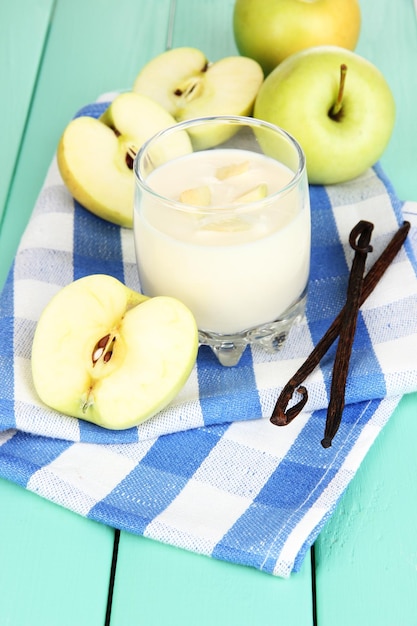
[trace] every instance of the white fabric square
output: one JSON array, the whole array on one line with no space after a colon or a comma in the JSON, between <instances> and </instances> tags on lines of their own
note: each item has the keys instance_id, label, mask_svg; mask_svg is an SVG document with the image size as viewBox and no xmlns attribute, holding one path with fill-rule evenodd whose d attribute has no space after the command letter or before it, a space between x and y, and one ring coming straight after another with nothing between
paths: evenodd
<instances>
[{"instance_id":1,"label":"white fabric square","mask_svg":"<svg viewBox=\"0 0 417 626\"><path fill-rule=\"evenodd\" d=\"M109 493L135 468L136 462L128 457L115 454L105 447L92 444L76 443L63 452L59 457L33 474L28 484L29 489L54 501L69 506L74 509L73 502L70 506L71 498L77 497L73 494L82 494L82 501L76 506L80 513L86 514L91 506L103 499Z\"/></svg>"},{"instance_id":2,"label":"white fabric square","mask_svg":"<svg viewBox=\"0 0 417 626\"><path fill-rule=\"evenodd\" d=\"M61 286L32 279L21 280L19 282L15 291L15 316L37 322L45 306L56 293L60 290Z\"/></svg>"},{"instance_id":3,"label":"white fabric square","mask_svg":"<svg viewBox=\"0 0 417 626\"><path fill-rule=\"evenodd\" d=\"M373 293L367 299L361 307L362 312L371 311L382 304L387 304L397 302L409 296L413 296L415 292L415 278L412 266L406 261L404 253L400 252L401 262L399 258L394 261L386 271L383 277L376 287Z\"/></svg>"},{"instance_id":4,"label":"white fabric square","mask_svg":"<svg viewBox=\"0 0 417 626\"><path fill-rule=\"evenodd\" d=\"M170 505L147 526L144 536L152 536L163 542L175 543L184 547L198 544L198 551L208 553L228 530L244 512L251 503L251 499L224 492L209 484L191 479L180 493Z\"/></svg>"},{"instance_id":5,"label":"white fabric square","mask_svg":"<svg viewBox=\"0 0 417 626\"><path fill-rule=\"evenodd\" d=\"M211 451L193 476L193 480L208 483L222 491L226 491L247 499L254 499L276 468L278 464L278 459L274 454L270 454L255 449L251 446L244 446L224 436Z\"/></svg>"},{"instance_id":6,"label":"white fabric square","mask_svg":"<svg viewBox=\"0 0 417 626\"><path fill-rule=\"evenodd\" d=\"M33 218L33 230L25 234L22 240L22 250L30 248L46 249L62 251L72 253L72 238L73 218L71 213L59 212L56 213L48 212L36 214Z\"/></svg>"},{"instance_id":7,"label":"white fabric square","mask_svg":"<svg viewBox=\"0 0 417 626\"><path fill-rule=\"evenodd\" d=\"M223 437L225 439L230 439L239 445L247 447L274 457L278 460L283 459L296 438L304 427L310 416L310 412L304 411L293 422L283 428L271 426L269 419L265 418L260 420L243 422L237 422L230 425Z\"/></svg>"}]
</instances>

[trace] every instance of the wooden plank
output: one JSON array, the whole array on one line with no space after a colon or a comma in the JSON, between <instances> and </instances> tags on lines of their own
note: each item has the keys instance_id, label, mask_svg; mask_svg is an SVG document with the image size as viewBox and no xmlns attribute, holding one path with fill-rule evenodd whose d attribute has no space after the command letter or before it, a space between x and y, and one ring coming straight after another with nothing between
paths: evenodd
<instances>
[{"instance_id":1,"label":"wooden plank","mask_svg":"<svg viewBox=\"0 0 417 626\"><path fill-rule=\"evenodd\" d=\"M417 608L417 488L416 484L417 468L417 458L415 452L417 437L417 394L405 397L368 454L330 521L320 536L316 546L318 599L318 623L322 626L368 626L375 623L379 626L410 625L416 624Z\"/></svg>"},{"instance_id":2,"label":"wooden plank","mask_svg":"<svg viewBox=\"0 0 417 626\"><path fill-rule=\"evenodd\" d=\"M76 515L13 484L0 479L1 514L0 519L0 585L1 591L0 624L15 626L34 624L68 626L101 626L104 622L106 610L113 540L113 530Z\"/></svg>"},{"instance_id":3,"label":"wooden plank","mask_svg":"<svg viewBox=\"0 0 417 626\"><path fill-rule=\"evenodd\" d=\"M311 569L308 557L301 573L284 581L252 569L221 562L121 532L112 614L116 626L143 623L148 626L164 624L186 624L197 623L201 626L221 625L242 626L282 624L307 626L312 623ZM190 0L176 0L172 34L172 47L191 46L199 48L212 60L236 53L232 30L232 17L233 3L220 0L200 0L198 6Z\"/></svg>"},{"instance_id":4,"label":"wooden plank","mask_svg":"<svg viewBox=\"0 0 417 626\"><path fill-rule=\"evenodd\" d=\"M116 626L129 626L133 624L143 624L147 626L175 625L222 626L312 626L311 572L309 558L305 561L301 571L287 580L277 578L250 568L230 564L194 554L144 538L122 533L117 568L112 611L112 623Z\"/></svg>"},{"instance_id":5,"label":"wooden plank","mask_svg":"<svg viewBox=\"0 0 417 626\"><path fill-rule=\"evenodd\" d=\"M166 46L171 0L158 0L158 4L143 1L121 0L117 3L117 11L112 0L95 0L87 2L76 0L68 2L62 0L57 2L44 60L35 90L32 107L18 164L9 194L0 236L0 285L3 284L22 233L29 218L63 129L76 111L102 93L117 89L130 88L139 70L144 63Z\"/></svg>"},{"instance_id":6,"label":"wooden plank","mask_svg":"<svg viewBox=\"0 0 417 626\"><path fill-rule=\"evenodd\" d=\"M234 39L232 27L232 16L234 3L215 0L199 0L198 4L185 0L176 0L172 38L172 47L187 46L196 47L204 52L210 61L215 61L226 56L238 54Z\"/></svg>"},{"instance_id":7,"label":"wooden plank","mask_svg":"<svg viewBox=\"0 0 417 626\"><path fill-rule=\"evenodd\" d=\"M415 623L415 606L408 598L415 597L416 545L412 532L416 517L412 513L415 476L413 417L416 409L416 396L407 398L374 447L317 545L320 625L367 624ZM164 48L169 37L169 2L119 1L116 14L111 0L75 1L58 5L9 202L0 244L0 272L11 259L21 232L27 220L63 126L76 109L102 91L131 85L140 64ZM308 561L301 573L284 582L255 571L211 560L122 533L114 599L114 624L150 623L155 610L161 622L173 623L176 615L184 623L189 623L188 605L200 621L199 605L209 612L206 623L244 624L244 613L263 624L311 624L310 569ZM49 618L50 586L33 583L32 577L46 575L37 566L43 560L63 586L60 590L68 623L89 624L102 623L105 584L111 552L111 530L78 517L1 480L0 499L7 504L8 516L1 520L1 588L12 594L5 604L10 623L28 623L29 608L21 602L23 588L27 605L34 607L32 623L60 623L57 601L52 622ZM411 105L416 93L414 87L408 92L405 87L416 84L408 56L405 65L397 62L407 55L415 58L412 6L390 8L389 1L362 0L365 20L361 48L384 62L384 73L390 72L390 81L400 98L401 118L383 162L401 196L417 199L409 168L404 166L414 154L409 124L414 114ZM214 59L229 53L231 42L227 15L233 3L201 0L201 9L193 18L193 4L178 0L172 40L173 45L197 45ZM65 583L83 607L88 594L95 594L98 599L87 623L78 608L66 603ZM399 512L410 510L410 525L401 519L401 532L389 534L387 527L398 525ZM84 562L70 553L77 541L88 557ZM91 587L91 577L97 576L93 561L98 556L99 577L97 587ZM54 524L60 532L48 542L49 524ZM21 550L7 544L22 537ZM161 595L172 592L162 608ZM19 527L16 521L26 518L31 522ZM52 573L45 580L54 585ZM59 555L59 570L53 568ZM214 32L209 19L218 26ZM395 610L401 601L401 612ZM152 11L158 14L151 20ZM67 545L62 545L63 534Z\"/></svg>"},{"instance_id":8,"label":"wooden plank","mask_svg":"<svg viewBox=\"0 0 417 626\"><path fill-rule=\"evenodd\" d=\"M116 12L113 0L74 0L69 3L64 0L57 2L43 61L37 83L15 174L8 201L0 239L0 280L2 284L23 230L28 220L63 128L78 108L104 91L131 85L141 64L156 50L165 45L170 2L158 2L157 21L151 20L153 3L119 0ZM2 591L0 623L15 625L26 624L101 626L104 622L114 534L113 530L80 517L3 480L0 484L1 515L0 520L0 583ZM29 2L27 19L30 23L38 3ZM12 29L19 16L13 15Z\"/></svg>"},{"instance_id":9,"label":"wooden plank","mask_svg":"<svg viewBox=\"0 0 417 626\"><path fill-rule=\"evenodd\" d=\"M413 1L396 3L385 0L361 0L363 22L357 51L375 64L383 72L394 94L396 102L396 122L392 138L380 161L394 184L398 196L404 200L417 200L416 152L417 127L415 122L417 89L417 72L415 66L417 55L417 23Z\"/></svg>"},{"instance_id":10,"label":"wooden plank","mask_svg":"<svg viewBox=\"0 0 417 626\"><path fill-rule=\"evenodd\" d=\"M0 83L1 87L0 110L0 118L2 122L2 129L0 145L0 224L12 178L30 108L32 95L36 80L53 5L53 0L40 0L35 4L30 0L3 0L0 4Z\"/></svg>"},{"instance_id":11,"label":"wooden plank","mask_svg":"<svg viewBox=\"0 0 417 626\"><path fill-rule=\"evenodd\" d=\"M415 446L417 439L417 393L405 397L367 456L327 526L318 539L316 547L317 562L318 622L321 626L350 626L353 622L356 626L406 624L415 624L417 613L417 489L416 485L417 465ZM361 4L363 15L363 26L358 51L378 65L392 87L397 105L397 121L391 142L381 161L399 196L404 199L417 200L417 181L415 175L415 147L417 140L417 128L414 123L417 92L417 77L414 60L417 56L417 25L412 2L394 4L388 0L363 0Z\"/></svg>"}]
</instances>

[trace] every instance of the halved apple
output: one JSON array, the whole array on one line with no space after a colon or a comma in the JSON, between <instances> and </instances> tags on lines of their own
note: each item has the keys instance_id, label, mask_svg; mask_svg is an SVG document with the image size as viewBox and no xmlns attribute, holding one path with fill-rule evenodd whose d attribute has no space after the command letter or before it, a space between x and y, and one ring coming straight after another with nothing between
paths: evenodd
<instances>
[{"instance_id":1,"label":"halved apple","mask_svg":"<svg viewBox=\"0 0 417 626\"><path fill-rule=\"evenodd\" d=\"M207 116L226 115L250 115L259 89L263 81L263 72L260 65L252 59L241 56L232 56L210 63L200 50L189 47L179 47L167 51L157 56L144 66L137 76L132 91L146 95L158 102L178 121ZM199 148L211 147L224 141L235 131L230 127L227 135L224 128L213 133L213 129L205 133L193 129L189 131L195 145Z\"/></svg>"},{"instance_id":2,"label":"halved apple","mask_svg":"<svg viewBox=\"0 0 417 626\"><path fill-rule=\"evenodd\" d=\"M176 123L175 119L160 105L146 96L131 92L118 95L99 119L83 116L74 119L66 127L58 145L57 158L59 169L64 182L70 192L79 203L96 215L119 225L131 228L133 223L133 207L134 185L133 160L136 153L143 143L157 132ZM187 134L176 134L175 141L165 142L166 158L184 155L191 151L191 144Z\"/></svg>"},{"instance_id":3,"label":"halved apple","mask_svg":"<svg viewBox=\"0 0 417 626\"><path fill-rule=\"evenodd\" d=\"M194 317L186 306L176 299L164 296L149 298L133 291L112 276L96 274L76 280L59 291L47 305L41 315L35 331L32 349L32 372L35 389L44 403L62 413L89 421L109 429L125 429L135 426L156 414L174 398L186 382L195 363L198 346L198 333Z\"/></svg>"}]
</instances>

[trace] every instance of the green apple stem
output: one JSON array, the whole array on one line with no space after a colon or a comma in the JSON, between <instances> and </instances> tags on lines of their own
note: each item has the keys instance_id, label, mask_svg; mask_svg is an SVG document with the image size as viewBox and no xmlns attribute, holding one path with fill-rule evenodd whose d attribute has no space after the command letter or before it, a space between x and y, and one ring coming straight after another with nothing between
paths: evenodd
<instances>
[{"instance_id":1,"label":"green apple stem","mask_svg":"<svg viewBox=\"0 0 417 626\"><path fill-rule=\"evenodd\" d=\"M339 88L337 96L336 101L329 113L330 117L335 120L338 121L341 115L342 108L343 104L343 98L346 78L347 68L346 64L341 64L340 69L340 77Z\"/></svg>"}]
</instances>

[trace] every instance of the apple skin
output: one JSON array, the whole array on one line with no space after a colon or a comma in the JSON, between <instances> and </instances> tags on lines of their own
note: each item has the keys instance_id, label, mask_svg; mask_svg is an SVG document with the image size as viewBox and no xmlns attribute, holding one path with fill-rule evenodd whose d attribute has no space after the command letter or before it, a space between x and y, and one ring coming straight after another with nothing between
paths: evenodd
<instances>
[{"instance_id":1,"label":"apple skin","mask_svg":"<svg viewBox=\"0 0 417 626\"><path fill-rule=\"evenodd\" d=\"M262 67L265 75L269 74L283 59L298 51L309 47L323 45L334 45L354 50L359 37L361 24L361 14L358 0L236 0L234 7L233 22L235 42L240 53L256 60Z\"/></svg>"},{"instance_id":2,"label":"apple skin","mask_svg":"<svg viewBox=\"0 0 417 626\"><path fill-rule=\"evenodd\" d=\"M133 157L143 143L158 131L176 124L175 119L160 105L148 97L131 92L118 95L99 119L83 116L74 119L66 127L59 141L57 152L57 162L63 180L70 193L82 206L103 219L125 227L132 228L133 218L134 176L132 167ZM191 151L191 143L185 133L179 146L169 146L171 154L175 153L179 156Z\"/></svg>"},{"instance_id":3,"label":"apple skin","mask_svg":"<svg viewBox=\"0 0 417 626\"><path fill-rule=\"evenodd\" d=\"M392 92L383 75L376 66L356 53L335 46L317 46L292 55L283 61L265 80L258 94L254 109L254 116L281 127L297 139L306 155L308 179L311 184L331 184L344 182L353 179L375 164L385 150L391 136L395 121L395 104ZM340 66L346 63L347 71L341 113L336 121L329 114L336 100L340 82Z\"/></svg>"},{"instance_id":4,"label":"apple skin","mask_svg":"<svg viewBox=\"0 0 417 626\"><path fill-rule=\"evenodd\" d=\"M185 305L172 297L149 298L130 289L109 275L95 274L74 281L58 291L43 310L35 330L31 359L33 382L37 394L46 405L64 414L91 422L112 430L126 429L137 425L159 412L175 397L187 380L194 365L198 347L198 332L193 315ZM97 345L103 337L109 342L105 350Z\"/></svg>"}]
</instances>

